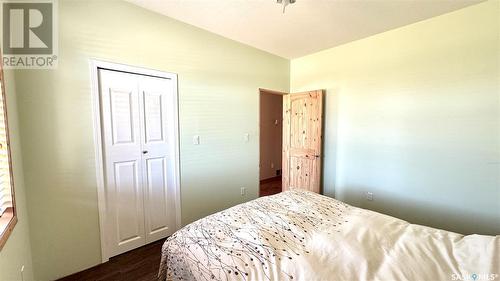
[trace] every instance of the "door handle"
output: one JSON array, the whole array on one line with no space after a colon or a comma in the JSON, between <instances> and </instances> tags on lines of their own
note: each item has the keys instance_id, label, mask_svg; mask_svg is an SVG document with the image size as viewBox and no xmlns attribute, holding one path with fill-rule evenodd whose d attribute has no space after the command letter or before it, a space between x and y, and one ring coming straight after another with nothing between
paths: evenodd
<instances>
[{"instance_id":1,"label":"door handle","mask_svg":"<svg viewBox=\"0 0 500 281\"><path fill-rule=\"evenodd\" d=\"M145 150L141 152L144 154L147 154L148 152L149 151Z\"/></svg>"},{"instance_id":2,"label":"door handle","mask_svg":"<svg viewBox=\"0 0 500 281\"><path fill-rule=\"evenodd\" d=\"M315 155L314 154L315 158L320 158L320 155Z\"/></svg>"}]
</instances>

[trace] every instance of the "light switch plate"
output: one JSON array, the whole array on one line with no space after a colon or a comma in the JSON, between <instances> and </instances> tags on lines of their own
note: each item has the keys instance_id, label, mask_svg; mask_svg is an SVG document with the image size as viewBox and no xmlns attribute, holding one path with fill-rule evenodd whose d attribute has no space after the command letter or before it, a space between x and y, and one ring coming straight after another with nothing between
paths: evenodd
<instances>
[{"instance_id":1,"label":"light switch plate","mask_svg":"<svg viewBox=\"0 0 500 281\"><path fill-rule=\"evenodd\" d=\"M245 133L244 136L244 140L245 142L249 142L249 135L250 137L249 133Z\"/></svg>"},{"instance_id":2,"label":"light switch plate","mask_svg":"<svg viewBox=\"0 0 500 281\"><path fill-rule=\"evenodd\" d=\"M195 145L199 145L200 143L200 137L199 135L195 135L193 138L193 144Z\"/></svg>"},{"instance_id":3,"label":"light switch plate","mask_svg":"<svg viewBox=\"0 0 500 281\"><path fill-rule=\"evenodd\" d=\"M366 192L366 200L371 201L373 201L373 193L371 192Z\"/></svg>"}]
</instances>

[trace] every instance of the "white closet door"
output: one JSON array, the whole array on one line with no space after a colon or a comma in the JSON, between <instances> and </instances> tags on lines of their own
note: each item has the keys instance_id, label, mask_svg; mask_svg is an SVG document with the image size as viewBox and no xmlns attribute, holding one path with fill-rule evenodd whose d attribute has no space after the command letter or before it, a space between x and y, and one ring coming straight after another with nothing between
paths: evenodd
<instances>
[{"instance_id":1,"label":"white closet door","mask_svg":"<svg viewBox=\"0 0 500 281\"><path fill-rule=\"evenodd\" d=\"M142 175L143 167L141 143L141 131L139 97L139 80L138 76L125 73L105 70L100 70L99 74L104 155L106 200L106 220L108 249L111 257L141 246L145 244L143 179Z\"/></svg>"},{"instance_id":2,"label":"white closet door","mask_svg":"<svg viewBox=\"0 0 500 281\"><path fill-rule=\"evenodd\" d=\"M106 248L109 256L117 255L171 235L176 229L176 211L177 167L176 150L177 140L175 82L171 79L100 69L99 74L99 83L105 183L105 216Z\"/></svg>"},{"instance_id":3,"label":"white closet door","mask_svg":"<svg viewBox=\"0 0 500 281\"><path fill-rule=\"evenodd\" d=\"M175 162L174 139L175 135L174 128L174 97L172 81L168 79L144 76L140 76L140 88L141 120L143 131L143 176L144 182L144 202L146 241L149 243L168 236L173 233L175 224L175 203L174 199L175 189L174 176L173 174Z\"/></svg>"}]
</instances>

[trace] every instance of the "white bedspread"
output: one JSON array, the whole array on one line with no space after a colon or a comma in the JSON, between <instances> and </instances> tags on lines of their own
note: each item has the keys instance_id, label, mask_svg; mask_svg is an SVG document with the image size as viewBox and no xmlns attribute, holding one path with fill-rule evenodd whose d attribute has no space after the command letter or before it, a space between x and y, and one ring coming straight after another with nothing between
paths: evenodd
<instances>
[{"instance_id":1,"label":"white bedspread","mask_svg":"<svg viewBox=\"0 0 500 281\"><path fill-rule=\"evenodd\" d=\"M167 239L163 247L162 260L159 276L161 280L287 280L495 280L500 280L500 236L462 235L442 230L412 224L396 218L351 206L334 199L305 191L287 191L274 196L263 197L204 218L186 226Z\"/></svg>"}]
</instances>

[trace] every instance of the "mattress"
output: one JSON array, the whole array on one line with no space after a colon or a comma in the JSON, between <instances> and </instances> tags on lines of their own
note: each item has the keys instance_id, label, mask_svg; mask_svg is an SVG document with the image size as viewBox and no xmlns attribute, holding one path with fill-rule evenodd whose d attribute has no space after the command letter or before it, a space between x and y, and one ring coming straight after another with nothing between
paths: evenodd
<instances>
[{"instance_id":1,"label":"mattress","mask_svg":"<svg viewBox=\"0 0 500 281\"><path fill-rule=\"evenodd\" d=\"M331 198L306 191L292 190L254 200L206 217L184 227L167 239L163 246L159 280L385 280L500 280L500 236L464 235L438 229L412 224L400 219L352 206Z\"/></svg>"}]
</instances>

